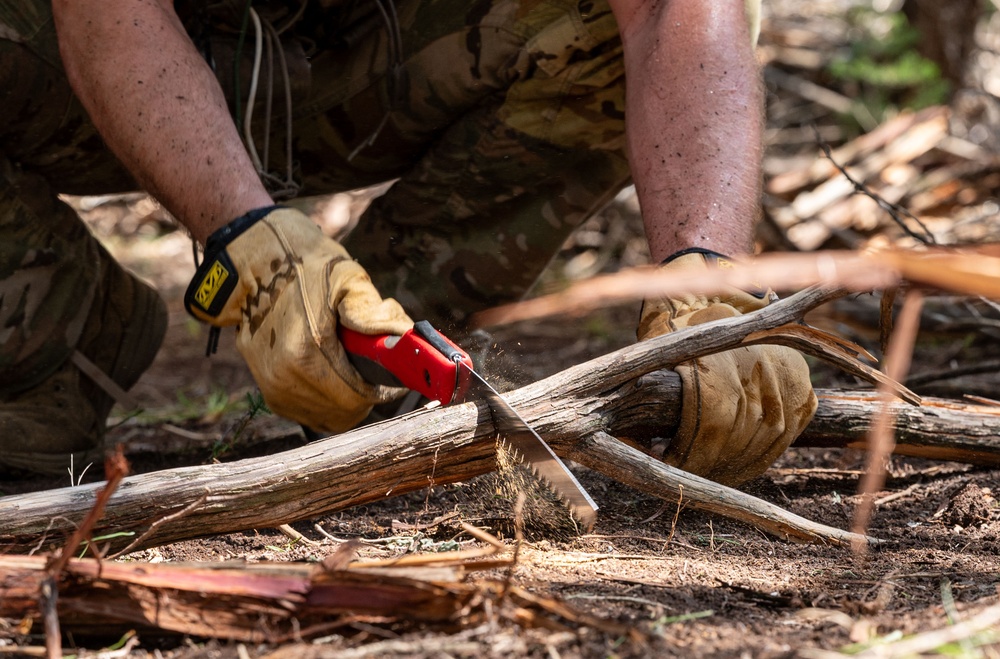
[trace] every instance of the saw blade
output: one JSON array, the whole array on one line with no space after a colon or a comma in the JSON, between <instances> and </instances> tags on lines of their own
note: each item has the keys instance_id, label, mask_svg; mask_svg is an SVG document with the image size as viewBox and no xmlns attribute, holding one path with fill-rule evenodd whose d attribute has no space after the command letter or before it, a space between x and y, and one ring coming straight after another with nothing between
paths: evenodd
<instances>
[{"instance_id":1,"label":"saw blade","mask_svg":"<svg viewBox=\"0 0 1000 659\"><path fill-rule=\"evenodd\" d=\"M540 480L548 484L553 491L564 500L575 517L589 530L594 524L598 507L591 497L552 449L538 434L494 388L474 370L462 364L470 373L473 380L470 392L474 397L477 393L487 402L497 431L505 441L517 451L524 462Z\"/></svg>"}]
</instances>

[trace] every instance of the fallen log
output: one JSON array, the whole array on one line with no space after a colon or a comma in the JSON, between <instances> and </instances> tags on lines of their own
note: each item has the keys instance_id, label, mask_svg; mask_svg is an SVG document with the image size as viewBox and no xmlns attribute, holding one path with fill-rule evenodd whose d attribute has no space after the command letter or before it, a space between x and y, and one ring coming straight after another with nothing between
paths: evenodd
<instances>
[{"instance_id":1,"label":"fallen log","mask_svg":"<svg viewBox=\"0 0 1000 659\"><path fill-rule=\"evenodd\" d=\"M278 454L233 462L166 470L126 478L107 503L104 516L93 529L94 537L114 535L108 542L111 550L132 550L193 538L255 528L270 528L432 486L466 480L496 469L494 429L486 404L466 403L403 416ZM762 332L794 322L808 310L837 295L834 291L808 290L772 305L759 312L695 327L616 351L507 394L508 399L558 453L674 502L682 485L686 505L741 519L788 539L844 544L867 539L813 523L743 493L681 472L637 451L614 451L614 437L669 436L675 424L679 389L675 378L642 377L681 361L740 345L747 337L759 341ZM26 552L61 544L92 507L100 483L0 498L0 551Z\"/></svg>"},{"instance_id":2,"label":"fallen log","mask_svg":"<svg viewBox=\"0 0 1000 659\"><path fill-rule=\"evenodd\" d=\"M1000 466L1000 406L975 404L954 400L923 397L919 407L893 402L889 403L897 419L894 454L946 461L953 461L985 466ZM864 449L875 411L881 404L876 393L870 391L818 390L820 404L814 418L803 434L796 440L795 447L831 447Z\"/></svg>"}]
</instances>

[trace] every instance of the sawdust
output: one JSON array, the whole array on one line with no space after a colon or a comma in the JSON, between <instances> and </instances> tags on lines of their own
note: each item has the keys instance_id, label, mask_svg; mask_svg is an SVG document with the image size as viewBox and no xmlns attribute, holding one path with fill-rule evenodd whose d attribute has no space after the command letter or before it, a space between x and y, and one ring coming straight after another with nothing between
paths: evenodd
<instances>
[{"instance_id":1,"label":"sawdust","mask_svg":"<svg viewBox=\"0 0 1000 659\"><path fill-rule=\"evenodd\" d=\"M545 539L556 541L566 541L580 534L581 529L560 497L521 462L515 450L498 437L496 444L497 469L495 473L480 477L468 484L465 515L470 515L502 538L516 538L518 518L524 539L531 541ZM518 500L523 495L523 501L519 512L517 508Z\"/></svg>"}]
</instances>

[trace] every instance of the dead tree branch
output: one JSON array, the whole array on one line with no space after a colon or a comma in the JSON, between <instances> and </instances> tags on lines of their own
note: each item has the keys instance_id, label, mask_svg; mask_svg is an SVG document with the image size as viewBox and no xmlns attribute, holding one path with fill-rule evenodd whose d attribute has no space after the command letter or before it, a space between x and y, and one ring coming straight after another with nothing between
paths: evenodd
<instances>
[{"instance_id":1,"label":"dead tree branch","mask_svg":"<svg viewBox=\"0 0 1000 659\"><path fill-rule=\"evenodd\" d=\"M469 403L414 413L275 455L218 464L174 469L125 478L93 532L119 535L111 541L112 552L147 534L137 548L252 528L270 528L425 488L432 467L437 485L461 481L495 470L495 436L487 406ZM803 313L838 294L810 289L756 313L699 326L641 343L589 361L507 394L509 400L558 452L614 477L621 477L622 466L607 459L611 436L633 440L664 435L676 424L679 388L674 373L660 370L682 361L739 345L747 336L796 321ZM94 501L99 484L0 498L0 550L30 552L47 532L50 542L73 532L73 520L84 520ZM842 530L802 524L801 519L768 517L775 511L748 495L729 489L730 505L722 511L719 486L688 477L686 481L650 458L624 451L621 459L644 465L651 477L644 490L674 501L678 483L692 505L743 519L784 537L842 543L845 537ZM873 405L856 408L849 422L859 426L869 423ZM181 510L186 512L176 523L157 523Z\"/></svg>"}]
</instances>

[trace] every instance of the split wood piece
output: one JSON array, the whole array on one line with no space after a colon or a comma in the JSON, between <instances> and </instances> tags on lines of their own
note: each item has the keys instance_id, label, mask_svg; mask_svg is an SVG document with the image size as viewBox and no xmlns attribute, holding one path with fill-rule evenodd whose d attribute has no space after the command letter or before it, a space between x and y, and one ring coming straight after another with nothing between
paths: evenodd
<instances>
[{"instance_id":1,"label":"split wood piece","mask_svg":"<svg viewBox=\"0 0 1000 659\"><path fill-rule=\"evenodd\" d=\"M885 215L876 211L871 200L857 196L857 183L891 204L900 202L919 181L923 171L910 164L932 150L947 151L957 140L948 136L948 110L942 106L919 114L900 118L888 124L893 130L877 129L840 149L830 158L822 160L828 167L824 169L815 167L779 175L767 185L775 202L769 210L769 215L798 249L807 251L817 249L835 235L846 245L853 248L861 244L861 237L855 235L854 230L867 231ZM971 157L981 161L983 156L970 150L951 148L949 153L958 151L958 157ZM879 150L869 152L867 148L847 148L856 142L866 145L879 144ZM834 162L843 166L851 178L846 177L835 167ZM784 190L787 203L776 200ZM804 184L792 190L786 190L785 185ZM848 160L863 153L852 165ZM907 124L908 130L901 132L897 129ZM811 176L821 171L825 174L821 177Z\"/></svg>"},{"instance_id":2,"label":"split wood piece","mask_svg":"<svg viewBox=\"0 0 1000 659\"><path fill-rule=\"evenodd\" d=\"M983 190L981 194L992 195L995 187L983 184L988 176L1000 170L1000 157L994 157L973 161L962 161L940 167L924 175L907 193L909 197L906 205L911 212L916 213L926 212L950 203L958 203L955 198L962 192L971 188Z\"/></svg>"},{"instance_id":3,"label":"split wood piece","mask_svg":"<svg viewBox=\"0 0 1000 659\"><path fill-rule=\"evenodd\" d=\"M486 405L469 403L411 414L275 455L232 462L168 470L126 478L108 504L104 516L94 529L94 536L116 535L108 543L113 551L132 544L135 549L192 538L255 528L270 528L435 485L461 481L495 470L495 440L492 420ZM508 401L543 435L557 453L567 455L575 444L599 431L614 434L644 424L647 434L660 434L675 425L679 396L673 395L655 416L647 415L648 404L632 401L635 381L646 374L698 356L736 347L748 335L797 321L806 312L841 293L813 288L773 304L762 311L691 328L624 348L507 394ZM99 484L0 498L0 548L19 553L60 544L92 506ZM780 535L814 537L816 531L787 528ZM756 504L749 495L734 493L750 512ZM829 528L828 540L836 542L842 532ZM753 518L749 511L740 518Z\"/></svg>"},{"instance_id":4,"label":"split wood piece","mask_svg":"<svg viewBox=\"0 0 1000 659\"><path fill-rule=\"evenodd\" d=\"M852 249L863 248L864 240L861 235L852 232L870 232L875 230L887 217L876 202L868 196L855 194L843 197L821 211L813 218L802 218L797 216L793 219L794 225L788 228L789 239L802 251L813 251L823 246L832 235L836 234ZM867 186L871 192L890 204L898 204L908 192L907 185L917 180L920 172L913 170L902 172L892 185L881 185L876 182L869 182ZM844 240L845 236L852 238ZM903 166L896 169L903 170Z\"/></svg>"},{"instance_id":5,"label":"split wood piece","mask_svg":"<svg viewBox=\"0 0 1000 659\"><path fill-rule=\"evenodd\" d=\"M867 157L857 165L845 168L854 180L863 184L868 178L894 164L907 164L931 150L947 136L947 116L942 113L913 127L904 135L886 145L884 149ZM825 181L809 192L801 192L790 205L796 216L802 220L813 218L837 202L855 193L854 184L839 173Z\"/></svg>"},{"instance_id":6,"label":"split wood piece","mask_svg":"<svg viewBox=\"0 0 1000 659\"><path fill-rule=\"evenodd\" d=\"M625 626L584 614L555 599L535 595L502 580L467 578L470 573L512 565L513 559L507 556L468 561L464 551L425 556L427 565L402 566L393 560L373 562L365 566L336 559L339 551L320 564L288 563L257 564L227 563L197 565L103 562L92 559L72 559L58 579L58 616L64 630L79 636L118 634L131 628L256 643L277 643L323 635L357 622L474 627L485 622L562 628L587 626L612 635L641 638ZM48 577L46 557L0 556L0 619L40 622L39 586Z\"/></svg>"}]
</instances>

